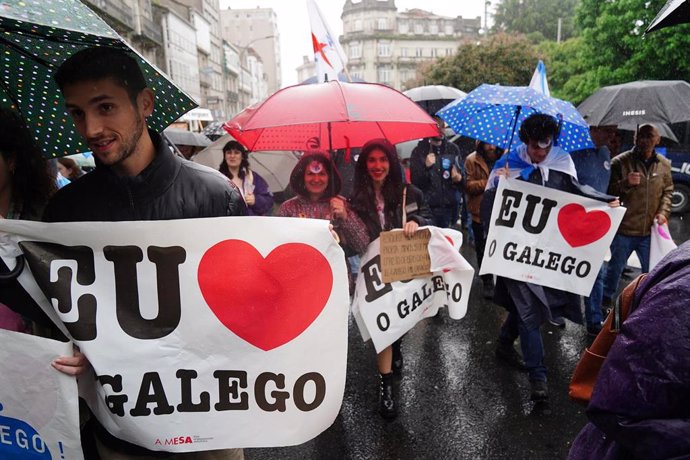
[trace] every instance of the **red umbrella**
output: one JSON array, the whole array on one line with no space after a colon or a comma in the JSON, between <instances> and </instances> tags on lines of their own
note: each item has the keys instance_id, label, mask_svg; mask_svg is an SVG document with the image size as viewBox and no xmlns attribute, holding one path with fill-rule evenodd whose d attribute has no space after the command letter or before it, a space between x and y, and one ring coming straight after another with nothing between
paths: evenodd
<instances>
[{"instance_id":1,"label":"red umbrella","mask_svg":"<svg viewBox=\"0 0 690 460\"><path fill-rule=\"evenodd\" d=\"M296 150L303 151L343 149L361 146L371 139L384 138L394 144L409 140L440 135L437 124L425 111L403 94L385 85L368 83L347 83L334 80L320 84L290 86L278 91L262 102L247 108L225 124L225 130L251 151L279 150Z\"/></svg>"}]
</instances>

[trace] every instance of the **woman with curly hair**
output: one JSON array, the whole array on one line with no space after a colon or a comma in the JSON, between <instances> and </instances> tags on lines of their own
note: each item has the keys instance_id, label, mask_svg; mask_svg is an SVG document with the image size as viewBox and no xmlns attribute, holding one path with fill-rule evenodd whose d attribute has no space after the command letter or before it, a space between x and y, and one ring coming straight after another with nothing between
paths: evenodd
<instances>
[{"instance_id":1,"label":"woman with curly hair","mask_svg":"<svg viewBox=\"0 0 690 460\"><path fill-rule=\"evenodd\" d=\"M277 215L283 217L295 217L321 219L329 220L338 239L347 256L364 253L370 241L366 227L357 214L353 212L345 198L339 195L342 183L340 176L332 160L324 154L318 153L312 153L302 157L291 173L290 182L291 187L297 195L283 203L277 211ZM352 294L354 283L350 277L350 291Z\"/></svg>"},{"instance_id":2,"label":"woman with curly hair","mask_svg":"<svg viewBox=\"0 0 690 460\"><path fill-rule=\"evenodd\" d=\"M40 220L45 204L56 188L47 170L46 162L34 140L33 136L19 115L14 111L0 107L0 217L7 219ZM13 305L21 300L11 296L17 291L8 288L17 281L12 277L4 277L0 278L0 290L3 294L0 298L0 328L29 333L32 329L31 321L7 307L5 303ZM7 274L8 268L0 259L0 273Z\"/></svg>"},{"instance_id":3,"label":"woman with curly hair","mask_svg":"<svg viewBox=\"0 0 690 460\"><path fill-rule=\"evenodd\" d=\"M238 142L233 140L226 143L223 148L224 157L219 167L219 171L229 178L241 191L247 206L247 215L254 216L261 216L269 214L273 206L274 200L266 182L261 176L249 168L248 151Z\"/></svg>"},{"instance_id":4,"label":"woman with curly hair","mask_svg":"<svg viewBox=\"0 0 690 460\"><path fill-rule=\"evenodd\" d=\"M350 200L353 209L365 224L371 240L375 240L382 231L402 228L406 236L411 237L420 226L431 225L431 213L421 191L412 185L404 183L402 169L394 146L385 139L374 139L364 145L355 166L354 181L354 191ZM386 419L394 419L397 415L397 406L393 386L393 371L400 372L403 364L400 339L377 355L378 370L380 374L380 389L379 414Z\"/></svg>"}]
</instances>

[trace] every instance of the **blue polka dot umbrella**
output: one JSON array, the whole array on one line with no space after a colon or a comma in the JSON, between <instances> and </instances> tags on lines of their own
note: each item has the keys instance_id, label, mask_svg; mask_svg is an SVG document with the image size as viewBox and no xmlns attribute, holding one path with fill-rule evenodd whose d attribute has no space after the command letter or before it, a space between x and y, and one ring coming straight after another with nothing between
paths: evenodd
<instances>
[{"instance_id":1,"label":"blue polka dot umbrella","mask_svg":"<svg viewBox=\"0 0 690 460\"><path fill-rule=\"evenodd\" d=\"M518 134L522 122L530 115L536 113L546 114L555 118L561 126L556 145L569 152L594 147L589 132L588 125L574 106L568 102L547 96L529 87L517 87L483 84L470 92L465 98L452 102L436 113L458 134L483 141L507 149L511 149L521 144Z\"/></svg>"},{"instance_id":2,"label":"blue polka dot umbrella","mask_svg":"<svg viewBox=\"0 0 690 460\"><path fill-rule=\"evenodd\" d=\"M82 141L65 109L64 102L57 86L53 80L53 75L61 63L73 54L87 47L95 46L112 47L129 52L137 59L149 86L156 96L154 112L147 120L149 127L159 132L197 104L160 71L138 54L112 29L99 17L78 0L6 0L0 3L0 39L2 46L0 64L0 105L17 110L32 131L45 156L51 158L84 152L90 150Z\"/></svg>"}]
</instances>

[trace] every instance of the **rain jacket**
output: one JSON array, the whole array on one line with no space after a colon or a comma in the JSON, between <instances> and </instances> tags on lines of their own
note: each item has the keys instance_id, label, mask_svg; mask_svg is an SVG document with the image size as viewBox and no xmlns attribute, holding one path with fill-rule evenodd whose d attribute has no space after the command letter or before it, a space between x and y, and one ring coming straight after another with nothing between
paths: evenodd
<instances>
[{"instance_id":1,"label":"rain jacket","mask_svg":"<svg viewBox=\"0 0 690 460\"><path fill-rule=\"evenodd\" d=\"M658 214L663 214L667 219L670 215L673 186L671 170L671 163L665 158L655 152L651 165L647 167L641 155L634 149L623 153L613 159L611 163L611 178L609 188L609 193L620 197L621 205L626 206L627 210L617 232L626 236L646 236L650 235L654 217ZM638 172L642 173L641 183L636 186L628 186L627 177L630 172Z\"/></svg>"},{"instance_id":2,"label":"rain jacket","mask_svg":"<svg viewBox=\"0 0 690 460\"><path fill-rule=\"evenodd\" d=\"M149 131L156 150L156 157L137 177L120 177L104 165L98 164L95 170L58 191L50 201L44 213L43 219L48 222L160 220L245 215L246 206L238 188L219 172L175 156L165 145L157 133Z\"/></svg>"},{"instance_id":3,"label":"rain jacket","mask_svg":"<svg viewBox=\"0 0 690 460\"><path fill-rule=\"evenodd\" d=\"M443 138L439 152L436 156L436 163L427 169L425 162L426 156L433 149L428 139L421 140L411 154L410 163L410 172L411 182L422 191L430 208L453 208L458 206L455 192L462 189L463 182L453 183L451 176L451 169L454 164L459 174L462 170L459 149L452 143Z\"/></svg>"},{"instance_id":4,"label":"rain jacket","mask_svg":"<svg viewBox=\"0 0 690 460\"><path fill-rule=\"evenodd\" d=\"M630 315L624 323L600 371L587 412L590 422L583 429L575 440L568 456L569 460L599 459L608 460L618 459L645 460L690 458L690 307L690 242L686 242L663 259L642 282L636 290Z\"/></svg>"},{"instance_id":5,"label":"rain jacket","mask_svg":"<svg viewBox=\"0 0 690 460\"><path fill-rule=\"evenodd\" d=\"M465 159L465 169L466 173L465 182L465 192L467 196L467 210L471 213L473 221L478 223L481 222L480 215L480 206L483 194L486 187L490 171L490 167L488 167L485 157L477 152L473 152Z\"/></svg>"}]
</instances>

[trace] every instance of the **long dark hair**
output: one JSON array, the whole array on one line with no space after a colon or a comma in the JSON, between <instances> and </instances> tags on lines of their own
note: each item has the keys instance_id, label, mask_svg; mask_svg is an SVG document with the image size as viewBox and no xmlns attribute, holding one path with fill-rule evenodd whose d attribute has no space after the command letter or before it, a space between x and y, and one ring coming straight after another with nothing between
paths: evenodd
<instances>
[{"instance_id":1,"label":"long dark hair","mask_svg":"<svg viewBox=\"0 0 690 460\"><path fill-rule=\"evenodd\" d=\"M367 172L367 160L372 151L376 149L384 151L389 163L389 171L385 179L381 190L385 205L384 213L387 226L391 226L397 209L401 202L404 184L402 168L398 159L395 147L388 141L384 139L375 139L368 142L363 146L355 167L353 194L351 198L352 207L365 221L373 219L378 222L375 193L372 179Z\"/></svg>"},{"instance_id":2,"label":"long dark hair","mask_svg":"<svg viewBox=\"0 0 690 460\"><path fill-rule=\"evenodd\" d=\"M12 200L16 208L20 208L23 218L40 218L45 203L56 190L55 182L48 173L46 162L29 129L19 115L14 111L4 108L0 108L0 153L7 164L12 163L14 167L10 169L11 179Z\"/></svg>"},{"instance_id":3,"label":"long dark hair","mask_svg":"<svg viewBox=\"0 0 690 460\"><path fill-rule=\"evenodd\" d=\"M290 177L290 185L295 193L303 197L309 197L309 193L306 189L304 177L308 165L315 161L323 165L328 175L328 185L321 199L329 199L337 195L340 191L342 184L340 176L331 158L322 153L311 153L303 156L295 166Z\"/></svg>"},{"instance_id":4,"label":"long dark hair","mask_svg":"<svg viewBox=\"0 0 690 460\"><path fill-rule=\"evenodd\" d=\"M242 160L240 165L239 176L240 179L244 179L246 173L249 169L248 152L244 146L237 141L231 140L225 144L222 150L223 154L223 158L219 167L219 171L232 180L234 176L229 169L229 168L225 159L225 153L230 150L236 150L240 151L242 156Z\"/></svg>"}]
</instances>

